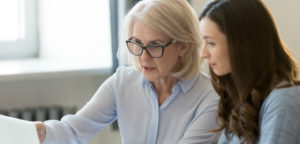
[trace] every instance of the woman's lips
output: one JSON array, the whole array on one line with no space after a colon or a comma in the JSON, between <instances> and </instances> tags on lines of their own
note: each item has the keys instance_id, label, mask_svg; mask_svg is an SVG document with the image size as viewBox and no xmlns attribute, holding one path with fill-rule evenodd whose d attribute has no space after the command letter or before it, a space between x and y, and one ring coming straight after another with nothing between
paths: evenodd
<instances>
[{"instance_id":1,"label":"woman's lips","mask_svg":"<svg viewBox=\"0 0 300 144\"><path fill-rule=\"evenodd\" d=\"M145 72L151 72L155 70L155 68L153 67L149 67L143 66L144 73Z\"/></svg>"},{"instance_id":2,"label":"woman's lips","mask_svg":"<svg viewBox=\"0 0 300 144\"><path fill-rule=\"evenodd\" d=\"M215 67L217 65L214 63L210 63L209 66L211 67Z\"/></svg>"}]
</instances>

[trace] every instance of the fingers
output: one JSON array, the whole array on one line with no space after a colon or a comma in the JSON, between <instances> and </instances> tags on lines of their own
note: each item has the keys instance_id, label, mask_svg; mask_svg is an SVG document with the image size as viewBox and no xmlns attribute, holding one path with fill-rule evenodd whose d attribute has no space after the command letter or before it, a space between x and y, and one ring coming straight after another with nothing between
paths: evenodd
<instances>
[{"instance_id":1,"label":"fingers","mask_svg":"<svg viewBox=\"0 0 300 144\"><path fill-rule=\"evenodd\" d=\"M38 122L34 122L34 123L36 127L40 142L42 142L44 139L46 135L46 129L44 123L42 122L36 121Z\"/></svg>"}]
</instances>

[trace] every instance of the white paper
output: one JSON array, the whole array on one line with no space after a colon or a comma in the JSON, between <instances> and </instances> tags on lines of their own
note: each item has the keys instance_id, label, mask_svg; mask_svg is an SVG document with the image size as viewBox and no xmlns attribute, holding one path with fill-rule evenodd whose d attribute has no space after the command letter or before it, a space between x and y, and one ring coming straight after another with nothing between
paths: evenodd
<instances>
[{"instance_id":1,"label":"white paper","mask_svg":"<svg viewBox=\"0 0 300 144\"><path fill-rule=\"evenodd\" d=\"M37 133L35 125L31 122L14 118L1 115L0 116L0 144L40 144Z\"/></svg>"}]
</instances>

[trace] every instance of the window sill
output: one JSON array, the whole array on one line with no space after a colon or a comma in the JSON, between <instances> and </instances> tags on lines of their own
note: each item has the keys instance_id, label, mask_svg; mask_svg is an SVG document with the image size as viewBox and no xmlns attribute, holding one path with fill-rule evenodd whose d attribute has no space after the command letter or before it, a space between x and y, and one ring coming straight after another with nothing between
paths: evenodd
<instances>
[{"instance_id":1,"label":"window sill","mask_svg":"<svg viewBox=\"0 0 300 144\"><path fill-rule=\"evenodd\" d=\"M95 63L87 62L82 62L78 63L78 61L74 62L51 61L36 58L36 59L13 60L1 61L0 62L1 71L0 72L0 81L14 80L29 79L35 79L57 77L81 76L88 75L107 75L111 74L112 71L110 67L101 66L101 64L94 62Z\"/></svg>"}]
</instances>

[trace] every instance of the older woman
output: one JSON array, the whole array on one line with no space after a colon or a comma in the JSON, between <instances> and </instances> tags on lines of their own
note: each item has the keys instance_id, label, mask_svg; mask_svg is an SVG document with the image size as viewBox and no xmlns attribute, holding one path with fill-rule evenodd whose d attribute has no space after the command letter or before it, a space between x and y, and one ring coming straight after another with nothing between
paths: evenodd
<instances>
[{"instance_id":1,"label":"older woman","mask_svg":"<svg viewBox=\"0 0 300 144\"><path fill-rule=\"evenodd\" d=\"M162 144L213 143L216 139L218 135L209 131L209 130L218 128L216 119L217 113L218 97L214 91L209 79L205 76L199 73L200 63L199 57L200 45L199 23L196 15L188 3L183 0L145 0L136 4L126 17L124 46L120 50L119 56L127 59L135 67L121 67L107 80L102 85L89 102L78 112L74 115L68 115L63 117L61 121L48 121L36 124L42 144L54 143L59 144L80 143L86 143L106 126L118 119L120 132L123 144Z\"/></svg>"}]
</instances>

